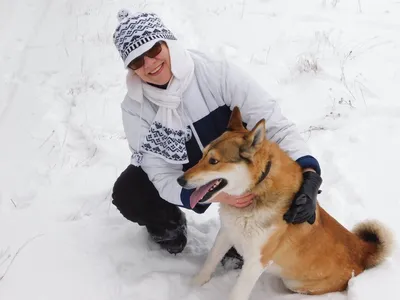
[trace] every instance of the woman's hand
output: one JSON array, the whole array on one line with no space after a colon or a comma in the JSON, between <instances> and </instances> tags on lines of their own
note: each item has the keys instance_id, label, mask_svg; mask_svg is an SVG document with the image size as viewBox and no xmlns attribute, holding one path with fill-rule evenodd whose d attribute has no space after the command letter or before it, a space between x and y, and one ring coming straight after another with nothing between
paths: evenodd
<instances>
[{"instance_id":1,"label":"woman's hand","mask_svg":"<svg viewBox=\"0 0 400 300\"><path fill-rule=\"evenodd\" d=\"M224 192L220 192L217 196L212 199L211 202L218 202L228 204L234 206L238 208L243 208L248 206L253 203L252 202L254 197L254 195L250 193L239 196L235 196L228 194Z\"/></svg>"}]
</instances>

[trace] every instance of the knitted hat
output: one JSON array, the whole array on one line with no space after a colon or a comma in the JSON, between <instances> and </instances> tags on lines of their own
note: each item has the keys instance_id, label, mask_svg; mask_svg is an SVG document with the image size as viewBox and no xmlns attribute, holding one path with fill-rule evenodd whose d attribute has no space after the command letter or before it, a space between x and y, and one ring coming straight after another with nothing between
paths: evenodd
<instances>
[{"instance_id":1,"label":"knitted hat","mask_svg":"<svg viewBox=\"0 0 400 300\"><path fill-rule=\"evenodd\" d=\"M127 67L131 61L151 48L157 41L164 40L176 40L175 36L172 33L163 23L157 15L153 13L140 13L132 14L127 10L123 9L118 12L117 17L120 23L117 27L113 35L114 43L124 63L124 66Z\"/></svg>"}]
</instances>

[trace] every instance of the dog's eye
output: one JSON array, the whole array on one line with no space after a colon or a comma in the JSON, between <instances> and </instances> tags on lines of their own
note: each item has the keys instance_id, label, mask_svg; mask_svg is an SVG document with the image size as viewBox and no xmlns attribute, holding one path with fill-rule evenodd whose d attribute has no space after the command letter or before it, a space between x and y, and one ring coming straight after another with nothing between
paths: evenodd
<instances>
[{"instance_id":1,"label":"dog's eye","mask_svg":"<svg viewBox=\"0 0 400 300\"><path fill-rule=\"evenodd\" d=\"M209 161L210 164L214 165L219 163L219 161L213 158L210 158Z\"/></svg>"}]
</instances>

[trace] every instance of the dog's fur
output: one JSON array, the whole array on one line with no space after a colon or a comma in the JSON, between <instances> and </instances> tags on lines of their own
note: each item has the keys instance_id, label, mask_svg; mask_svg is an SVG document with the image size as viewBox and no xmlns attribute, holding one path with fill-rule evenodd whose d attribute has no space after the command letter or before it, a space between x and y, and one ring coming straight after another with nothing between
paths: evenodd
<instances>
[{"instance_id":1,"label":"dog's fur","mask_svg":"<svg viewBox=\"0 0 400 300\"><path fill-rule=\"evenodd\" d=\"M283 218L302 182L302 171L299 165L274 143L265 138L265 121L261 119L251 131L246 130L243 125L239 109L235 106L230 119L227 131L205 148L202 159L194 166L183 174L180 184L187 188L199 187L219 178L227 180L226 186L213 194L210 200L221 191L234 195L240 195L246 192L250 192L256 195L251 205L245 208L238 208L221 203L220 208L221 227L214 244L202 269L192 282L201 285L208 281L218 264L230 247L234 246L244 258L244 264L237 282L232 291L229 300L244 300L248 299L255 284L261 274L265 271L279 276L290 290L300 293L317 294L346 290L349 279L380 263L391 253L392 233L377 221L371 221L359 224L352 233L342 226L317 203L316 218L314 225L304 223L295 225L286 223ZM261 175L266 169L269 161L272 165L266 177L260 183Z\"/></svg>"}]
</instances>

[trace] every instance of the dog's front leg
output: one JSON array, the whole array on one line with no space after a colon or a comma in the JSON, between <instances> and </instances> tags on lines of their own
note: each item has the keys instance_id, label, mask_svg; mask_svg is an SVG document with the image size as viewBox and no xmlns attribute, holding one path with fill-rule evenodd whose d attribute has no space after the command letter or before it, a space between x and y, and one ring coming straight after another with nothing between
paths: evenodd
<instances>
[{"instance_id":1,"label":"dog's front leg","mask_svg":"<svg viewBox=\"0 0 400 300\"><path fill-rule=\"evenodd\" d=\"M193 278L192 283L194 285L202 285L209 281L213 272L214 272L218 264L224 256L233 245L228 236L226 231L221 227L218 233L213 246L209 253L207 258L201 270L196 277Z\"/></svg>"},{"instance_id":2,"label":"dog's front leg","mask_svg":"<svg viewBox=\"0 0 400 300\"><path fill-rule=\"evenodd\" d=\"M253 289L258 279L263 272L264 269L261 263L259 255L253 257L245 258L243 267L239 277L230 295L229 300L248 300Z\"/></svg>"}]
</instances>

